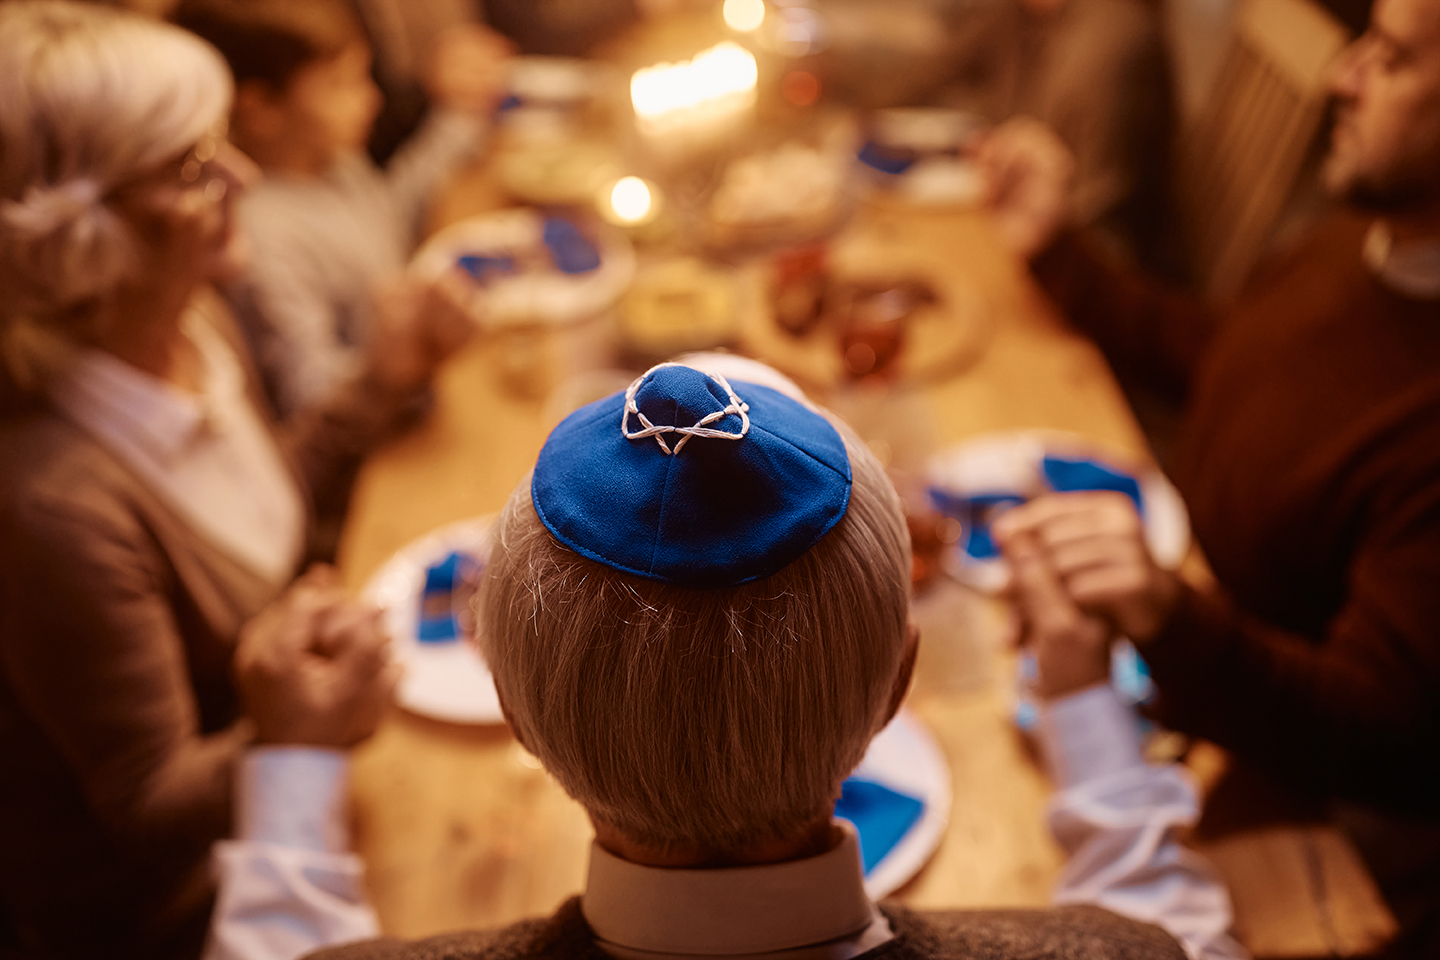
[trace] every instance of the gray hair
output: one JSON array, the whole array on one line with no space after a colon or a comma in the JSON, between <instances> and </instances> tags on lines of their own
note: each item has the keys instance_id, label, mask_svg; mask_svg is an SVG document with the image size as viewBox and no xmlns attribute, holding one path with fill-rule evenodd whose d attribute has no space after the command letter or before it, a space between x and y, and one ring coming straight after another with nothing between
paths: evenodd
<instances>
[{"instance_id":1,"label":"gray hair","mask_svg":"<svg viewBox=\"0 0 1440 960\"><path fill-rule=\"evenodd\" d=\"M480 640L517 733L565 789L598 821L611 825L633 841L664 849L734 851L765 840L787 838L829 811L841 780L858 764L869 741L884 723L904 653L909 587L909 540L898 499L879 463L849 428L838 422L855 475L847 514L814 548L769 578L735 587L704 589L678 587L623 573L580 556L559 543L535 515L528 478L515 490L504 510L482 590Z\"/></svg>"},{"instance_id":2,"label":"gray hair","mask_svg":"<svg viewBox=\"0 0 1440 960\"><path fill-rule=\"evenodd\" d=\"M44 1L0 3L0 285L7 293L0 310L0 359L19 382L27 381L42 354L53 353L93 320L93 305L129 276L138 263L137 237L106 199L114 188L154 171L187 150L228 113L233 88L227 66L213 48L184 30L131 13L87 4Z\"/></svg>"}]
</instances>

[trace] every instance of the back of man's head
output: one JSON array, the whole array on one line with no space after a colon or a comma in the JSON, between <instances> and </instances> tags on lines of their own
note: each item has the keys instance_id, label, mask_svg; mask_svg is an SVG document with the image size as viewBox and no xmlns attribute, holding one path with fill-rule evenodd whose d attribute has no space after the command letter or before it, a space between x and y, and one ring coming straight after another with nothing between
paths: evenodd
<instances>
[{"instance_id":1,"label":"back of man's head","mask_svg":"<svg viewBox=\"0 0 1440 960\"><path fill-rule=\"evenodd\" d=\"M828 815L840 782L859 762L868 742L888 718L905 651L910 547L898 499L879 463L847 427L836 423L854 477L847 508L827 534L776 572L732 586L677 585L630 573L581 555L560 542L538 515L529 479L515 491L500 520L482 598L481 641L516 734L596 820L646 848L723 853L789 837Z\"/></svg>"}]
</instances>

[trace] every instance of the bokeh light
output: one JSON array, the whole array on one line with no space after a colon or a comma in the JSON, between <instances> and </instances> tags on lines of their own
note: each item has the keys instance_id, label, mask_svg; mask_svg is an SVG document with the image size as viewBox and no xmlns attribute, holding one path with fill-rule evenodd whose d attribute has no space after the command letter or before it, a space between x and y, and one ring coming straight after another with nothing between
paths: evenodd
<instances>
[{"instance_id":1,"label":"bokeh light","mask_svg":"<svg viewBox=\"0 0 1440 960\"><path fill-rule=\"evenodd\" d=\"M617 181L611 189L609 201L616 218L625 223L635 224L644 220L651 212L653 203L650 189L643 179L633 176L627 176Z\"/></svg>"},{"instance_id":2,"label":"bokeh light","mask_svg":"<svg viewBox=\"0 0 1440 960\"><path fill-rule=\"evenodd\" d=\"M764 21L766 10L764 0L725 0L723 7L723 16L727 26L738 32L751 32L759 28Z\"/></svg>"},{"instance_id":3,"label":"bokeh light","mask_svg":"<svg viewBox=\"0 0 1440 960\"><path fill-rule=\"evenodd\" d=\"M794 70L785 74L781 81L781 93L786 101L796 106L811 106L818 100L821 92L821 83L814 74L801 70Z\"/></svg>"}]
</instances>

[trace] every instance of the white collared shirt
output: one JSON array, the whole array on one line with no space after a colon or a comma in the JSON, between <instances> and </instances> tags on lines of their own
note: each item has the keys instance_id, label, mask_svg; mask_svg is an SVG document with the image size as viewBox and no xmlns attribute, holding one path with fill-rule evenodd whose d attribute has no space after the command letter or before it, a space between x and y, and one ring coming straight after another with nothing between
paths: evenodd
<instances>
[{"instance_id":1,"label":"white collared shirt","mask_svg":"<svg viewBox=\"0 0 1440 960\"><path fill-rule=\"evenodd\" d=\"M889 924L866 895L857 834L849 824L840 822L843 838L835 848L817 856L782 863L719 869L680 869L647 867L624 860L593 843L582 910L602 950L622 960L695 957L764 958L768 960L848 960L893 939Z\"/></svg>"},{"instance_id":2,"label":"white collared shirt","mask_svg":"<svg viewBox=\"0 0 1440 960\"><path fill-rule=\"evenodd\" d=\"M1365 237L1362 249L1363 260L1372 273L1386 286L1397 293L1414 300L1440 300L1440 239L1397 241L1389 224L1382 220L1376 220L1371 226Z\"/></svg>"},{"instance_id":3,"label":"white collared shirt","mask_svg":"<svg viewBox=\"0 0 1440 960\"><path fill-rule=\"evenodd\" d=\"M201 356L202 393L188 392L99 350L84 350L50 389L51 400L63 414L93 436L145 481L193 531L254 572L279 585L289 580L302 555L306 515L303 498L269 431L247 396L243 369L230 346L193 310L183 320L183 329Z\"/></svg>"}]
</instances>

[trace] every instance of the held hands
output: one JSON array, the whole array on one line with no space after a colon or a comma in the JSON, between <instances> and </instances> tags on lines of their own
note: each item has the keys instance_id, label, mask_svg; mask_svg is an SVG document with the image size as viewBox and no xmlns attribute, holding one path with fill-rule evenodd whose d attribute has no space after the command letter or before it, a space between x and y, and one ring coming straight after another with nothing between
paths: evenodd
<instances>
[{"instance_id":1,"label":"held hands","mask_svg":"<svg viewBox=\"0 0 1440 960\"><path fill-rule=\"evenodd\" d=\"M1066 591L1048 556L1031 534L1011 536L1005 549L1005 557L1012 570L1011 593L1020 619L1020 643L1034 653L1039 671L1039 691L1045 699L1055 699L1108 680L1110 673L1109 647L1114 633L1104 620L1083 613Z\"/></svg>"},{"instance_id":2,"label":"held hands","mask_svg":"<svg viewBox=\"0 0 1440 960\"><path fill-rule=\"evenodd\" d=\"M1120 633L1141 644L1157 635L1176 605L1181 589L1178 577L1155 564L1145 543L1141 519L1128 496L1110 491L1051 494L1010 510L994 521L993 534L1012 570L1012 591L1026 629L1025 639L1035 644L1045 696L1055 697L1109 677L1109 642Z\"/></svg>"},{"instance_id":3,"label":"held hands","mask_svg":"<svg viewBox=\"0 0 1440 960\"><path fill-rule=\"evenodd\" d=\"M1021 258L1028 260L1045 249L1064 225L1068 212L1075 162L1072 153L1051 129L1039 121L1018 116L995 127L979 144L974 156L987 185L987 205L1002 241Z\"/></svg>"},{"instance_id":4,"label":"held hands","mask_svg":"<svg viewBox=\"0 0 1440 960\"><path fill-rule=\"evenodd\" d=\"M436 104L461 112L481 116L489 115L498 104L506 89L514 51L513 45L498 33L480 24L463 23L452 26L440 34L435 42L429 70L423 81L428 94Z\"/></svg>"},{"instance_id":5,"label":"held hands","mask_svg":"<svg viewBox=\"0 0 1440 960\"><path fill-rule=\"evenodd\" d=\"M441 363L467 342L474 332L475 326L465 305L470 290L459 276L446 274L428 283L400 276L377 285L373 295L374 323L368 343L367 367L372 377L386 388L401 393L421 387L428 383Z\"/></svg>"},{"instance_id":6,"label":"held hands","mask_svg":"<svg viewBox=\"0 0 1440 960\"><path fill-rule=\"evenodd\" d=\"M371 736L390 698L399 670L388 655L389 638L379 623L379 611L356 604L331 585L308 575L243 627L235 659L235 672L246 711L256 725L258 743L348 748Z\"/></svg>"}]
</instances>

